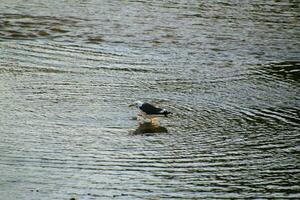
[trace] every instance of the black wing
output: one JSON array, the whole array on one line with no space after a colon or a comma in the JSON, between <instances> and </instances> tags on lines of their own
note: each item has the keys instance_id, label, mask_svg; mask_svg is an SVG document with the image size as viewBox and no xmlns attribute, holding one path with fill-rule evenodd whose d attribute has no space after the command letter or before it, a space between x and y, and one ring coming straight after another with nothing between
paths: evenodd
<instances>
[{"instance_id":1,"label":"black wing","mask_svg":"<svg viewBox=\"0 0 300 200\"><path fill-rule=\"evenodd\" d=\"M163 111L163 109L159 108L156 107L148 103L144 103L140 108L141 110L147 114L164 114Z\"/></svg>"}]
</instances>

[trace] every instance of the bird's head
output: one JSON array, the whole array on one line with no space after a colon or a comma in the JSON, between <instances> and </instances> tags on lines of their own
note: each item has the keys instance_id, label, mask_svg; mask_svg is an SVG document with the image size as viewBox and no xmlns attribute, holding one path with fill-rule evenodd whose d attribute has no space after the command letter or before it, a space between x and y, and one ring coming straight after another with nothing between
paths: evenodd
<instances>
[{"instance_id":1,"label":"bird's head","mask_svg":"<svg viewBox=\"0 0 300 200\"><path fill-rule=\"evenodd\" d=\"M133 102L133 103L128 106L130 107L137 107L138 108L142 106L143 102L140 101L137 101Z\"/></svg>"}]
</instances>

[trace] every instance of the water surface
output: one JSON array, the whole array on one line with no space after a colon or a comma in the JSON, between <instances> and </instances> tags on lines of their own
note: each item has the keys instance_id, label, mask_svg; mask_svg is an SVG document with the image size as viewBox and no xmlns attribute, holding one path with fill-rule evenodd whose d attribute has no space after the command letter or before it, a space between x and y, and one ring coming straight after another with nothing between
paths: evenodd
<instances>
[{"instance_id":1,"label":"water surface","mask_svg":"<svg viewBox=\"0 0 300 200\"><path fill-rule=\"evenodd\" d=\"M55 1L16 0L0 2L0 193L1 199L99 199L162 199L271 198L300 198L300 98L299 94L300 78L300 7L298 1L246 1L105 1L95 0ZM172 117L159 119L159 125L139 124L136 120L136 111L128 108L129 104L136 100L141 100L157 104L173 112Z\"/></svg>"}]
</instances>

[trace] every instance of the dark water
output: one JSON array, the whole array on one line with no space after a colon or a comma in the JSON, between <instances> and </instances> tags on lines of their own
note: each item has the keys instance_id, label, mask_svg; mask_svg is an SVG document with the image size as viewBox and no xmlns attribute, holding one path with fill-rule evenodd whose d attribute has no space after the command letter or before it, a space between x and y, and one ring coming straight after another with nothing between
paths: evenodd
<instances>
[{"instance_id":1,"label":"dark water","mask_svg":"<svg viewBox=\"0 0 300 200\"><path fill-rule=\"evenodd\" d=\"M76 0L70 1L11 0L0 1L0 199L78 199L152 199L281 198L300 198L300 5L298 1L127 1ZM158 125L140 124L135 120L136 112L127 106L135 100L141 100L157 104L175 113L172 117L160 119Z\"/></svg>"}]
</instances>

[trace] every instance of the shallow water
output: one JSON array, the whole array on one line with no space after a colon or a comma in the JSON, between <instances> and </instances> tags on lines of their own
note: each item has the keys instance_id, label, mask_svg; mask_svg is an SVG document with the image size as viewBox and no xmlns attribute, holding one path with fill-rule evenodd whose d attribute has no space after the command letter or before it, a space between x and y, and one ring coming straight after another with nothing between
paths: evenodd
<instances>
[{"instance_id":1,"label":"shallow water","mask_svg":"<svg viewBox=\"0 0 300 200\"><path fill-rule=\"evenodd\" d=\"M300 79L300 7L298 1L245 1L241 2L209 1L98 1L94 0L60 1L13 0L0 2L0 199L99 199L172 199L235 198L300 198L300 98L299 93ZM175 113L170 117L159 119L156 125L137 123L135 111L127 106L137 99L154 103Z\"/></svg>"}]
</instances>

